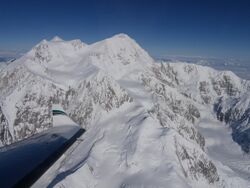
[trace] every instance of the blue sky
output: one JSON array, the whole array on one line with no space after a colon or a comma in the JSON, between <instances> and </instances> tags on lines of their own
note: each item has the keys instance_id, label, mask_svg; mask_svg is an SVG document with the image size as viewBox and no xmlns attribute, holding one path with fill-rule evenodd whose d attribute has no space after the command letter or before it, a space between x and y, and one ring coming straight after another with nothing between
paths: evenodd
<instances>
[{"instance_id":1,"label":"blue sky","mask_svg":"<svg viewBox=\"0 0 250 188\"><path fill-rule=\"evenodd\" d=\"M250 59L250 1L232 0L201 0L197 1L185 0L150 0L104 0L100 1L94 0L90 1L62 0L0 0L0 50L16 50L21 51L29 49L44 38L49 39L57 35L67 40L78 38L85 42L90 43L106 38L118 33L126 33L133 38L152 55L156 57L163 57L167 55L199 56L212 57L230 57L246 59Z\"/></svg>"}]
</instances>

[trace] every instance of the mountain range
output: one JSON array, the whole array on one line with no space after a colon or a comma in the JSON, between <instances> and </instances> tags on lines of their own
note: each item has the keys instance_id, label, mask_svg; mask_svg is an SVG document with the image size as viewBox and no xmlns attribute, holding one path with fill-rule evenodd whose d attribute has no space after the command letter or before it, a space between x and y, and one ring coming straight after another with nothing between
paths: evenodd
<instances>
[{"instance_id":1,"label":"mountain range","mask_svg":"<svg viewBox=\"0 0 250 188\"><path fill-rule=\"evenodd\" d=\"M187 63L158 63L138 44L126 34L119 34L110 38L91 44L87 44L79 40L66 41L56 36L51 41L43 40L24 55L12 62L0 67L0 145L4 146L26 138L32 135L48 129L52 126L52 118L51 109L53 104L60 104L74 121L87 130L82 137L82 141L75 144L33 187L119 187L123 188L160 187L250 187L250 82L240 78L230 71L220 71L204 66Z\"/></svg>"}]
</instances>

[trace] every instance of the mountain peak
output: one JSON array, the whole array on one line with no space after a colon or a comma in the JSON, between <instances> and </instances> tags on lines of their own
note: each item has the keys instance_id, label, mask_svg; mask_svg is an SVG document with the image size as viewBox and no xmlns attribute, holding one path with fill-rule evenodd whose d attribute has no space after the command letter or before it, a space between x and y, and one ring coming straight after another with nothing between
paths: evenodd
<instances>
[{"instance_id":1,"label":"mountain peak","mask_svg":"<svg viewBox=\"0 0 250 188\"><path fill-rule=\"evenodd\" d=\"M42 44L46 44L48 41L45 39L44 39L37 44L37 45Z\"/></svg>"},{"instance_id":2,"label":"mountain peak","mask_svg":"<svg viewBox=\"0 0 250 188\"><path fill-rule=\"evenodd\" d=\"M50 41L55 42L60 42L64 41L64 40L57 36L54 36L52 40Z\"/></svg>"},{"instance_id":3,"label":"mountain peak","mask_svg":"<svg viewBox=\"0 0 250 188\"><path fill-rule=\"evenodd\" d=\"M120 33L113 36L116 38L120 38L124 39L127 38L131 39L127 34L123 33Z\"/></svg>"},{"instance_id":4,"label":"mountain peak","mask_svg":"<svg viewBox=\"0 0 250 188\"><path fill-rule=\"evenodd\" d=\"M117 34L109 38L108 39L108 40L112 40L125 42L129 42L136 43L136 41L132 38L126 34L124 33L119 33L121 34Z\"/></svg>"}]
</instances>

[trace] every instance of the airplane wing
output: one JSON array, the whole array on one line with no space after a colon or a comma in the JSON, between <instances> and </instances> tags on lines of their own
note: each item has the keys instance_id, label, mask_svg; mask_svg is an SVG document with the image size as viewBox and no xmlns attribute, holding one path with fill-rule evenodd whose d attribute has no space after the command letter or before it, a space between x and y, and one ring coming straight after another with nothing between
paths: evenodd
<instances>
[{"instance_id":1,"label":"airplane wing","mask_svg":"<svg viewBox=\"0 0 250 188\"><path fill-rule=\"evenodd\" d=\"M75 142L77 138L81 136L85 131L72 120L68 116L63 109L59 105L55 105L52 110L53 116L53 127L47 130L32 136L19 142L0 148L0 187L8 188L9 187L30 187L51 165Z\"/></svg>"}]
</instances>

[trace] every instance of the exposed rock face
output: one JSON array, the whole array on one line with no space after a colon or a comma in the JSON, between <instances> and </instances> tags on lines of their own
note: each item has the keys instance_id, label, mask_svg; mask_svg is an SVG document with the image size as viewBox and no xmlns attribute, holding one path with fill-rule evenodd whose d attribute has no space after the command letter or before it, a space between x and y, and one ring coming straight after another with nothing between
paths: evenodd
<instances>
[{"instance_id":1,"label":"exposed rock face","mask_svg":"<svg viewBox=\"0 0 250 188\"><path fill-rule=\"evenodd\" d=\"M12 135L11 135L8 127L8 123L6 118L3 113L1 109L1 106L0 108L0 122L1 120L0 129L1 140L3 144L4 145L5 145L9 144L13 142Z\"/></svg>"},{"instance_id":2,"label":"exposed rock face","mask_svg":"<svg viewBox=\"0 0 250 188\"><path fill-rule=\"evenodd\" d=\"M211 103L211 99L212 100L210 96L208 95L210 92L209 87L209 83L207 81L203 81L201 82L200 83L199 89L200 91L202 100L203 100L205 104L207 104Z\"/></svg>"},{"instance_id":3,"label":"exposed rock face","mask_svg":"<svg viewBox=\"0 0 250 188\"><path fill-rule=\"evenodd\" d=\"M34 59L35 61L39 61L41 63L45 63L43 62L47 63L51 61L52 59L52 54L50 53L48 44L45 42L47 41L43 42L39 45L34 48L35 52L35 56Z\"/></svg>"},{"instance_id":4,"label":"exposed rock face","mask_svg":"<svg viewBox=\"0 0 250 188\"><path fill-rule=\"evenodd\" d=\"M217 172L217 168L215 166L212 161L208 160L206 156L202 154L203 155L198 155L199 152L195 149L191 149L178 143L176 139L176 153L177 155L185 175L197 180L200 179L200 176L208 181L209 185L219 181L219 176Z\"/></svg>"},{"instance_id":5,"label":"exposed rock face","mask_svg":"<svg viewBox=\"0 0 250 188\"><path fill-rule=\"evenodd\" d=\"M250 100L250 96L248 94L235 98L231 98L225 99L222 97L218 99L217 103L215 103L214 107L214 111L215 111L217 115L217 119L218 119L225 122L231 126L232 130L232 136L234 140L235 141L240 145L245 152L249 153L250 151Z\"/></svg>"}]
</instances>

